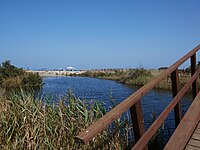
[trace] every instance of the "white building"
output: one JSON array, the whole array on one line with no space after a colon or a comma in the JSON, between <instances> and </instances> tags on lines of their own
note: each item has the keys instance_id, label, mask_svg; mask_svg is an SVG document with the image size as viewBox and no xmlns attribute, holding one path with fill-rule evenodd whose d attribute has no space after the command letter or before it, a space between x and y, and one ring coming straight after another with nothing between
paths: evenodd
<instances>
[{"instance_id":1,"label":"white building","mask_svg":"<svg viewBox=\"0 0 200 150\"><path fill-rule=\"evenodd\" d=\"M73 67L67 67L67 69L65 70L70 71L75 71L75 68Z\"/></svg>"}]
</instances>

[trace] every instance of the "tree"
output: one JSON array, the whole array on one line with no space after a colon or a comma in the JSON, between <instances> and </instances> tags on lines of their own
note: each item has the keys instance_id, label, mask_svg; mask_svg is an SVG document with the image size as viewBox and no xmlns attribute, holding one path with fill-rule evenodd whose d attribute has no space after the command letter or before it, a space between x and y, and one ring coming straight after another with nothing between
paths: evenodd
<instances>
[{"instance_id":1,"label":"tree","mask_svg":"<svg viewBox=\"0 0 200 150\"><path fill-rule=\"evenodd\" d=\"M0 78L4 78L15 77L20 75L24 75L25 71L24 73L23 69L15 67L13 64L12 66L10 60L5 60L7 61L1 63L3 64L0 66Z\"/></svg>"}]
</instances>

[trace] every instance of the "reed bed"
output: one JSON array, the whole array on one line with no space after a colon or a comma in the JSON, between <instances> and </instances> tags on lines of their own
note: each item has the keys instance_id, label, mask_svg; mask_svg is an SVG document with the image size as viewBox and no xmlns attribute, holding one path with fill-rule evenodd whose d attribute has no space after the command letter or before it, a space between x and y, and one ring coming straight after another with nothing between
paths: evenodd
<instances>
[{"instance_id":1,"label":"reed bed","mask_svg":"<svg viewBox=\"0 0 200 150\"><path fill-rule=\"evenodd\" d=\"M115 121L110 127L105 130L90 142L86 145L84 145L75 139L75 135L76 136L93 122L101 117L108 111L103 106L103 104L97 101L87 101L81 100L75 97L72 92L68 91L66 95L59 99L58 103L53 103L47 98L37 98L32 91L32 93L23 91L17 93L5 94L1 89L0 96L0 149L14 149L18 150L25 149L33 150L39 149L43 150L44 149L92 149L125 149L129 147L128 139L129 131L130 127L127 120L121 118Z\"/></svg>"}]
</instances>

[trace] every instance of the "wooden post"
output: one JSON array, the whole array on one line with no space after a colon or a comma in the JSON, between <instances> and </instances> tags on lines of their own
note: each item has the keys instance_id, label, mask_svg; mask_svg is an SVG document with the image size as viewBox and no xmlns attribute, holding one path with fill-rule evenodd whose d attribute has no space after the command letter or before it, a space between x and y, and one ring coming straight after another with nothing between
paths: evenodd
<instances>
[{"instance_id":1,"label":"wooden post","mask_svg":"<svg viewBox=\"0 0 200 150\"><path fill-rule=\"evenodd\" d=\"M191 57L191 76L195 74L194 73L196 72L196 53L194 53ZM198 92L198 88L197 79L193 82L192 86L193 100L194 100Z\"/></svg>"},{"instance_id":2,"label":"wooden post","mask_svg":"<svg viewBox=\"0 0 200 150\"><path fill-rule=\"evenodd\" d=\"M178 94L179 90L179 81L178 72L178 68L171 73L172 87L173 98ZM181 108L180 103L177 103L175 107L174 107L175 123L175 127L177 127L180 122L182 117L181 114Z\"/></svg>"},{"instance_id":3,"label":"wooden post","mask_svg":"<svg viewBox=\"0 0 200 150\"><path fill-rule=\"evenodd\" d=\"M141 100L139 100L139 101L134 104L136 105L131 106L130 109L131 116L132 122L134 133L135 141L137 142L145 132L144 120L143 117L142 113ZM144 146L146 147L143 149L148 150L148 146Z\"/></svg>"}]
</instances>

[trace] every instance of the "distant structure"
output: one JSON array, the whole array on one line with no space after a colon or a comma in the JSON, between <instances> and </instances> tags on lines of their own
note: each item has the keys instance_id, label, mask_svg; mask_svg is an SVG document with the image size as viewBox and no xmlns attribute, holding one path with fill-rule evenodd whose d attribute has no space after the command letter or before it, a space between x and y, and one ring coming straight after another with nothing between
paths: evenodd
<instances>
[{"instance_id":1,"label":"distant structure","mask_svg":"<svg viewBox=\"0 0 200 150\"><path fill-rule=\"evenodd\" d=\"M45 71L46 69L47 68L43 68L41 67L35 70L41 71Z\"/></svg>"},{"instance_id":2,"label":"distant structure","mask_svg":"<svg viewBox=\"0 0 200 150\"><path fill-rule=\"evenodd\" d=\"M73 67L67 67L66 70L69 71L75 71L75 68Z\"/></svg>"}]
</instances>

